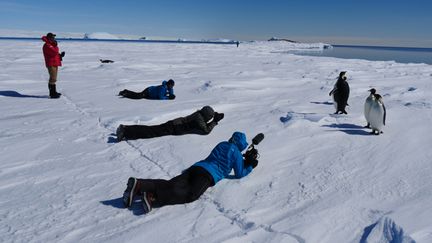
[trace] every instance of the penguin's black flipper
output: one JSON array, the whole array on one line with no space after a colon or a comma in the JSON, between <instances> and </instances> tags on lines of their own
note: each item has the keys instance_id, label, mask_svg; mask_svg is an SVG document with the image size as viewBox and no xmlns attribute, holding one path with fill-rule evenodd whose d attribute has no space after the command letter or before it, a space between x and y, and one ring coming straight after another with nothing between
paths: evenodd
<instances>
[{"instance_id":1,"label":"penguin's black flipper","mask_svg":"<svg viewBox=\"0 0 432 243\"><path fill-rule=\"evenodd\" d=\"M330 96L337 90L336 86L334 89L329 92L329 96Z\"/></svg>"},{"instance_id":2,"label":"penguin's black flipper","mask_svg":"<svg viewBox=\"0 0 432 243\"><path fill-rule=\"evenodd\" d=\"M383 119L383 125L385 125L386 115L386 109L384 103L383 104L383 108L384 112Z\"/></svg>"}]
</instances>

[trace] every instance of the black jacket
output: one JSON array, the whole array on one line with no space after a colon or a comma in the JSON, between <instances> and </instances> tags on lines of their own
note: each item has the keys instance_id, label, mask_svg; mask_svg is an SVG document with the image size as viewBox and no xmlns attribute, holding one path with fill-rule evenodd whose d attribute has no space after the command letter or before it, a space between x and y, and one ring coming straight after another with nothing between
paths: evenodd
<instances>
[{"instance_id":1,"label":"black jacket","mask_svg":"<svg viewBox=\"0 0 432 243\"><path fill-rule=\"evenodd\" d=\"M193 134L205 135L209 134L212 130L217 124L217 122L213 121L213 119L209 120L211 121L206 122L203 116L200 111L196 111L190 115L183 117L177 118L173 120L169 121L169 123L171 123L174 128L174 135Z\"/></svg>"}]
</instances>

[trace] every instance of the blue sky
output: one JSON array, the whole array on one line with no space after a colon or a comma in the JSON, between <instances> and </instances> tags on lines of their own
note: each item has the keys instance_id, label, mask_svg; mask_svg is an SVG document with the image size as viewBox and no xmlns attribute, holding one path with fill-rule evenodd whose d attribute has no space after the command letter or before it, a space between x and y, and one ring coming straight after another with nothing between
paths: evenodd
<instances>
[{"instance_id":1,"label":"blue sky","mask_svg":"<svg viewBox=\"0 0 432 243\"><path fill-rule=\"evenodd\" d=\"M0 0L0 29L12 29L60 32L107 32L115 34L131 34L143 36L161 36L185 38L228 38L242 40L264 40L273 36L305 41L324 41L333 44L378 44L432 47L432 1L428 0L298 0L262 0L157 0L152 1L140 0L85 0L56 1L50 0Z\"/></svg>"}]
</instances>

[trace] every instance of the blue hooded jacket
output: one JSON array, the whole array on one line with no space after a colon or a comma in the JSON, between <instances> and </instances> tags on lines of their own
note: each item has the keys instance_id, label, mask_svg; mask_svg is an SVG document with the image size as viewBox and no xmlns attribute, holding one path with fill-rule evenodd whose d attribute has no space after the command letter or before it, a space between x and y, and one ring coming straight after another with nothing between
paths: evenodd
<instances>
[{"instance_id":1,"label":"blue hooded jacket","mask_svg":"<svg viewBox=\"0 0 432 243\"><path fill-rule=\"evenodd\" d=\"M221 142L215 147L207 158L194 164L194 166L199 166L207 170L212 176L215 184L222 179L228 177L232 169L234 169L234 177L238 179L243 177L247 175L251 172L253 168L249 166L245 168L241 151L245 149L248 145L245 134L240 132L235 132L232 136L229 141Z\"/></svg>"},{"instance_id":2,"label":"blue hooded jacket","mask_svg":"<svg viewBox=\"0 0 432 243\"><path fill-rule=\"evenodd\" d=\"M164 80L161 85L156 86L152 86L148 87L148 91L149 99L160 99L164 100L169 98L169 96L174 94L173 90L171 87L170 90L167 86L167 81Z\"/></svg>"}]
</instances>

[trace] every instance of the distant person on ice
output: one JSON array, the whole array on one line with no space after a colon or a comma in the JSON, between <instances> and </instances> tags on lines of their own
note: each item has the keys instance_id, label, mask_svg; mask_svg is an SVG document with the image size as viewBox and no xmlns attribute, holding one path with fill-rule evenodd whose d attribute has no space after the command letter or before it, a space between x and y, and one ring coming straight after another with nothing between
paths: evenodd
<instances>
[{"instance_id":1,"label":"distant person on ice","mask_svg":"<svg viewBox=\"0 0 432 243\"><path fill-rule=\"evenodd\" d=\"M164 80L161 85L148 87L141 92L135 92L125 89L122 91L120 91L118 95L126 98L135 99L151 99L158 100L175 99L175 97L173 89L175 82L171 79L167 81Z\"/></svg>"},{"instance_id":2,"label":"distant person on ice","mask_svg":"<svg viewBox=\"0 0 432 243\"><path fill-rule=\"evenodd\" d=\"M333 95L334 105L337 111L333 114L347 114L346 110L345 109L348 104L347 104L349 96L350 90L350 89L349 85L347 81L346 72L342 71L339 75L338 79L332 91L330 91L329 96Z\"/></svg>"},{"instance_id":3,"label":"distant person on ice","mask_svg":"<svg viewBox=\"0 0 432 243\"><path fill-rule=\"evenodd\" d=\"M55 39L56 35L52 33L48 33L47 35L42 37L42 39L45 43L43 47L43 52L46 66L48 70L49 76L49 81L48 85L50 98L59 98L61 95L61 93L58 93L56 89L56 84L58 73L58 67L63 65L61 62L66 53L64 52L59 53L59 49L57 41Z\"/></svg>"},{"instance_id":4,"label":"distant person on ice","mask_svg":"<svg viewBox=\"0 0 432 243\"><path fill-rule=\"evenodd\" d=\"M238 179L248 175L258 164L258 151L253 147L254 153L249 153L249 149L243 156L241 152L248 146L245 134L240 132L235 132L229 140L219 143L211 152L207 158L196 163L184 171L179 175L169 180L159 179L139 179L132 177L128 178L127 187L123 195L123 201L126 207L130 207L137 196L141 198L145 213L151 211L153 207L161 207L167 205L171 205L189 203L198 199L208 188L213 186L221 180L228 177ZM234 170L234 175L229 176L232 170Z\"/></svg>"},{"instance_id":5,"label":"distant person on ice","mask_svg":"<svg viewBox=\"0 0 432 243\"><path fill-rule=\"evenodd\" d=\"M118 141L140 139L158 137L169 135L175 135L194 134L205 135L209 134L218 123L218 122L224 118L224 114L222 113L215 112L211 106L204 106L203 108L185 117L180 117L159 125L145 126L147 125L120 125L117 129L116 133Z\"/></svg>"}]
</instances>

